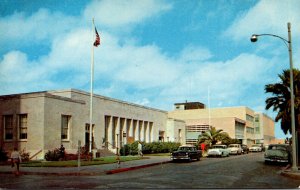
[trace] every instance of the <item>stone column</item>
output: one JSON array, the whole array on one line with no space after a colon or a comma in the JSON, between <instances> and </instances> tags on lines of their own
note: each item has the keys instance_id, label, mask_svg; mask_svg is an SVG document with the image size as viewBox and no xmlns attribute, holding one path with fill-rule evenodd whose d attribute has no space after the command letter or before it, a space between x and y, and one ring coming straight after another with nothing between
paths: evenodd
<instances>
[{"instance_id":1,"label":"stone column","mask_svg":"<svg viewBox=\"0 0 300 190\"><path fill-rule=\"evenodd\" d=\"M149 130L148 121L145 121L144 124L144 138L145 142L147 142L148 144L149 140Z\"/></svg>"}]
</instances>

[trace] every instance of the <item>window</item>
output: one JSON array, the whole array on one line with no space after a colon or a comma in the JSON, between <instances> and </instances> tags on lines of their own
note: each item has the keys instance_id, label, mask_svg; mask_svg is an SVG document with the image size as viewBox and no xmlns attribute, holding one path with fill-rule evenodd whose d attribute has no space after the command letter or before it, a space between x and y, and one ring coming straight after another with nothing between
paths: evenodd
<instances>
[{"instance_id":1,"label":"window","mask_svg":"<svg viewBox=\"0 0 300 190\"><path fill-rule=\"evenodd\" d=\"M61 133L61 139L64 140L68 140L69 136L70 120L71 116L66 115L62 115L61 130L62 128Z\"/></svg>"},{"instance_id":2,"label":"window","mask_svg":"<svg viewBox=\"0 0 300 190\"><path fill-rule=\"evenodd\" d=\"M5 115L3 119L4 121L4 127L5 133L4 131L5 136L5 140L12 140L13 138L13 115Z\"/></svg>"},{"instance_id":3,"label":"window","mask_svg":"<svg viewBox=\"0 0 300 190\"><path fill-rule=\"evenodd\" d=\"M18 117L18 121L19 127L18 125L19 131L19 139L27 139L27 114L20 114Z\"/></svg>"},{"instance_id":4,"label":"window","mask_svg":"<svg viewBox=\"0 0 300 190\"><path fill-rule=\"evenodd\" d=\"M187 126L186 127L186 132L207 132L205 131L209 130L209 125L189 125Z\"/></svg>"},{"instance_id":5,"label":"window","mask_svg":"<svg viewBox=\"0 0 300 190\"><path fill-rule=\"evenodd\" d=\"M236 121L235 124L235 138L238 139L243 139L244 137L244 131L245 125L242 123Z\"/></svg>"},{"instance_id":6,"label":"window","mask_svg":"<svg viewBox=\"0 0 300 190\"><path fill-rule=\"evenodd\" d=\"M246 120L252 122L254 121L254 117L248 114L246 114Z\"/></svg>"},{"instance_id":7,"label":"window","mask_svg":"<svg viewBox=\"0 0 300 190\"><path fill-rule=\"evenodd\" d=\"M197 144L198 139L186 139L186 144L195 145Z\"/></svg>"},{"instance_id":8,"label":"window","mask_svg":"<svg viewBox=\"0 0 300 190\"><path fill-rule=\"evenodd\" d=\"M254 128L247 127L246 130L247 133L254 134Z\"/></svg>"},{"instance_id":9,"label":"window","mask_svg":"<svg viewBox=\"0 0 300 190\"><path fill-rule=\"evenodd\" d=\"M260 132L260 127L255 127L255 133L259 134Z\"/></svg>"}]
</instances>

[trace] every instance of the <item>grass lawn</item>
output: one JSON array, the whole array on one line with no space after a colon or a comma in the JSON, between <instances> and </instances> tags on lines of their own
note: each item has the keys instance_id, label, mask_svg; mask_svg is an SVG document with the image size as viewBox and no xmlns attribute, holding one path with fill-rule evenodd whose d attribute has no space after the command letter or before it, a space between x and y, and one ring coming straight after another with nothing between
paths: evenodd
<instances>
[{"instance_id":1,"label":"grass lawn","mask_svg":"<svg viewBox=\"0 0 300 190\"><path fill-rule=\"evenodd\" d=\"M69 161L33 161L21 163L21 166L24 167L77 167L78 165L78 161L76 160L71 160ZM110 156L112 157L107 157L97 158L91 161L87 161L81 160L80 163L81 166L97 165L106 164L116 163L117 161L117 157L115 156ZM120 156L120 161L122 162L136 160L143 159L147 159L147 157L143 157L143 158L136 156Z\"/></svg>"},{"instance_id":2,"label":"grass lawn","mask_svg":"<svg viewBox=\"0 0 300 190\"><path fill-rule=\"evenodd\" d=\"M143 154L146 156L169 156L172 154L170 153L157 153L153 154Z\"/></svg>"}]
</instances>

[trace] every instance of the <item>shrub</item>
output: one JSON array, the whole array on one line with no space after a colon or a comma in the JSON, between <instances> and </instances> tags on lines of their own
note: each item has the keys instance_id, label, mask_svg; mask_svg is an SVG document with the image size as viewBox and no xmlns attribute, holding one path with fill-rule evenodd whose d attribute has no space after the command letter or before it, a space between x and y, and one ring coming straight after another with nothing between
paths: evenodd
<instances>
[{"instance_id":1,"label":"shrub","mask_svg":"<svg viewBox=\"0 0 300 190\"><path fill-rule=\"evenodd\" d=\"M144 154L157 153L166 153L171 152L175 150L177 150L180 145L180 143L172 142L156 142L146 143L142 142L143 148L143 152ZM136 155L138 151L137 150L138 145L138 141L135 141L135 142L131 144L127 144L123 146L120 150L120 154L123 155Z\"/></svg>"},{"instance_id":2,"label":"shrub","mask_svg":"<svg viewBox=\"0 0 300 190\"><path fill-rule=\"evenodd\" d=\"M29 152L25 152L25 149L24 149L20 152L21 160L25 162L29 161L30 153Z\"/></svg>"},{"instance_id":3,"label":"shrub","mask_svg":"<svg viewBox=\"0 0 300 190\"><path fill-rule=\"evenodd\" d=\"M80 157L81 159L92 160L92 157L93 155L89 153L89 147L88 146L84 146L80 148ZM78 151L77 154L78 156Z\"/></svg>"},{"instance_id":4,"label":"shrub","mask_svg":"<svg viewBox=\"0 0 300 190\"><path fill-rule=\"evenodd\" d=\"M60 155L60 151L57 147L56 149L52 150L53 151L49 150L48 151L45 155L45 159L48 161L57 161L59 160L61 156Z\"/></svg>"}]
</instances>

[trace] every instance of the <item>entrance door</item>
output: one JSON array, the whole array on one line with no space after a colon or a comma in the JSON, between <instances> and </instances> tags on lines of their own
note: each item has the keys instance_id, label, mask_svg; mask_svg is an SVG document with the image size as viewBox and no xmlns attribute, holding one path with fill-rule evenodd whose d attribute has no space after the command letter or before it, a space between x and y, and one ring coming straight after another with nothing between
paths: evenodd
<instances>
[{"instance_id":1,"label":"entrance door","mask_svg":"<svg viewBox=\"0 0 300 190\"><path fill-rule=\"evenodd\" d=\"M86 150L89 150L90 136L90 126L91 125L87 124L85 126L85 146ZM96 148L94 145L94 123L92 126L92 149Z\"/></svg>"}]
</instances>

